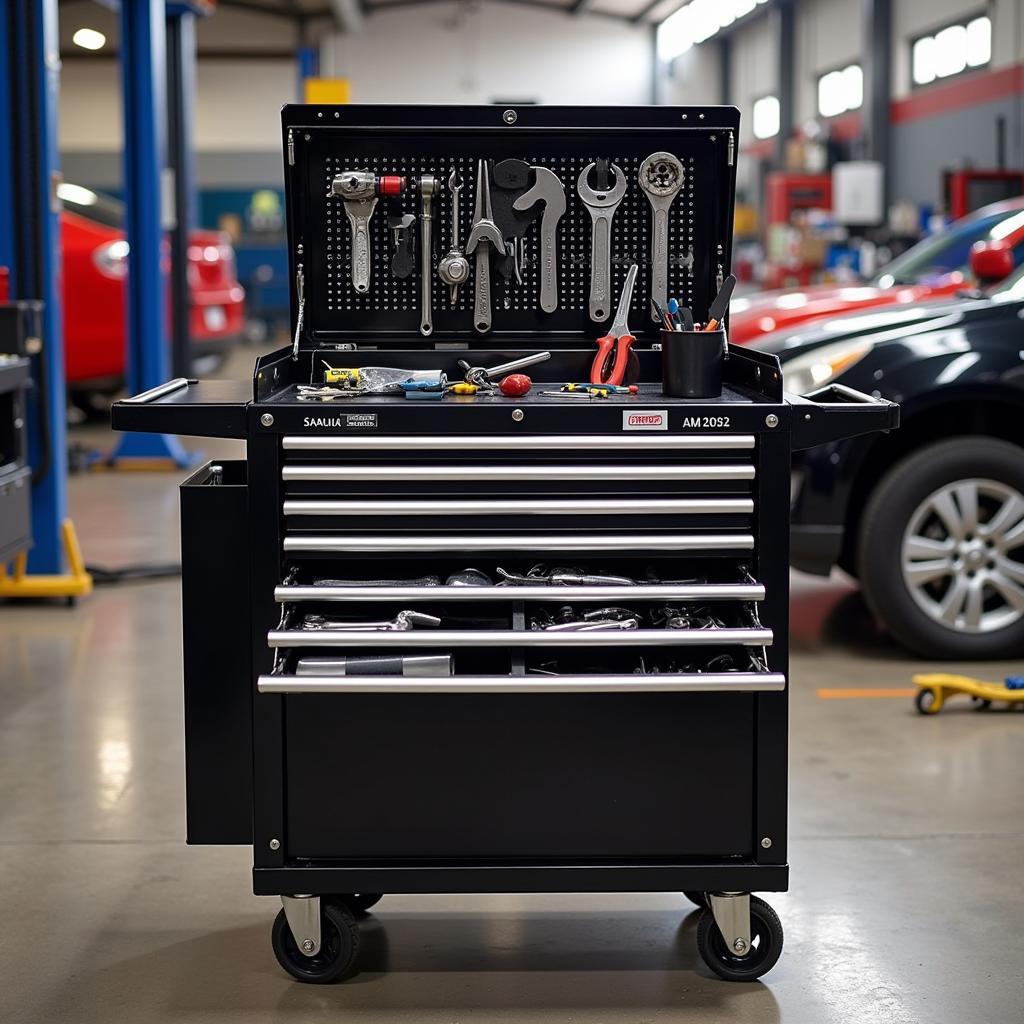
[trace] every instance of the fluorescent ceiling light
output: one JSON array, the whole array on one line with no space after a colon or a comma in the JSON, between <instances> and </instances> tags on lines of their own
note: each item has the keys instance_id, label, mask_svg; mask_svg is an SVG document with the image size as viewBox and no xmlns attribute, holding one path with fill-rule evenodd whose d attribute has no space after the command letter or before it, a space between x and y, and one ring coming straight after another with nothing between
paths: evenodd
<instances>
[{"instance_id":1,"label":"fluorescent ceiling light","mask_svg":"<svg viewBox=\"0 0 1024 1024\"><path fill-rule=\"evenodd\" d=\"M104 34L96 30L89 28L79 28L73 35L72 40L74 44L88 50L99 50L106 44L106 38Z\"/></svg>"},{"instance_id":2,"label":"fluorescent ceiling light","mask_svg":"<svg viewBox=\"0 0 1024 1024\"><path fill-rule=\"evenodd\" d=\"M657 46L659 59L667 63L689 50L695 45L712 37L735 21L747 15L766 0L693 0L666 18L657 28Z\"/></svg>"}]
</instances>

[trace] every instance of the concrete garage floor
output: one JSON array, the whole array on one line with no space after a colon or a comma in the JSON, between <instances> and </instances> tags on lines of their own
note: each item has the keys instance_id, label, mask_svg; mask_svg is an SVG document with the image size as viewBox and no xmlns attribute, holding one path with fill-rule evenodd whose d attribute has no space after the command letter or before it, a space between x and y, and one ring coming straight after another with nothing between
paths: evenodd
<instances>
[{"instance_id":1,"label":"concrete garage floor","mask_svg":"<svg viewBox=\"0 0 1024 1024\"><path fill-rule=\"evenodd\" d=\"M906 699L821 699L819 687L908 687L911 673L923 668L876 635L856 594L846 583L795 578L792 681L791 893L768 896L786 927L786 952L762 984L732 985L712 979L694 949L697 914L681 895L385 897L365 923L361 973L346 984L324 988L294 984L278 969L268 943L276 901L251 896L248 848L186 848L183 841L179 585L177 580L106 586L78 606L5 606L0 613L0 851L6 925L0 934L0 1020L6 1022L295 1022L325 1019L421 1024L546 1021L579 1024L710 1021L804 1024L1007 1024L1020 1020L1024 983L1018 944L1024 922L1024 895L1016 880L1024 850L1024 716L951 707L935 718L920 718ZM92 473L71 481L71 508L89 563L108 566L177 558L177 474ZM226 443L205 443L206 453L223 458L238 448ZM992 679L1020 666L973 666Z\"/></svg>"}]
</instances>

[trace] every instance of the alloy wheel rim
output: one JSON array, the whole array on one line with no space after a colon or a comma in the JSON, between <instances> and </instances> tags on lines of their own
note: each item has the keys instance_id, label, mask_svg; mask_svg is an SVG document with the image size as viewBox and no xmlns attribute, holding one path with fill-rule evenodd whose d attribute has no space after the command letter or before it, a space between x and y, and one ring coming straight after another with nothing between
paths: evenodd
<instances>
[{"instance_id":1,"label":"alloy wheel rim","mask_svg":"<svg viewBox=\"0 0 1024 1024\"><path fill-rule=\"evenodd\" d=\"M972 478L949 483L927 496L914 511L905 530L901 547L902 578L915 603L931 620L946 629L973 634L988 634L1015 624L1024 616L1024 495L1007 484L990 479Z\"/></svg>"}]
</instances>

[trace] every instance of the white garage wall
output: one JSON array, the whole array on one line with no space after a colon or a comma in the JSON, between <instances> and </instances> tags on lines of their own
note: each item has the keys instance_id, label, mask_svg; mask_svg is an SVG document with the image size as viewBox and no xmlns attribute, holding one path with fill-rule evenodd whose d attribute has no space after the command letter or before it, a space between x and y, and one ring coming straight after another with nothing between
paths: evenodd
<instances>
[{"instance_id":1,"label":"white garage wall","mask_svg":"<svg viewBox=\"0 0 1024 1024\"><path fill-rule=\"evenodd\" d=\"M731 102L741 109L741 125L740 138L741 144L753 141L751 112L754 101L766 95L777 94L777 58L773 17L770 13L751 22L749 26L740 29L732 36L731 53Z\"/></svg>"},{"instance_id":2,"label":"white garage wall","mask_svg":"<svg viewBox=\"0 0 1024 1024\"><path fill-rule=\"evenodd\" d=\"M322 47L321 73L351 79L353 102L381 102L488 103L497 100L531 100L552 104L642 104L651 102L653 70L653 34L650 26L636 26L607 18L571 16L534 7L486 2L470 7L459 3L402 7L368 16L360 34L331 36Z\"/></svg>"},{"instance_id":3,"label":"white garage wall","mask_svg":"<svg viewBox=\"0 0 1024 1024\"><path fill-rule=\"evenodd\" d=\"M860 61L863 45L864 5L858 0L813 0L797 5L795 21L796 39L795 48L797 67L795 87L795 121L797 125L817 117L817 80L822 74Z\"/></svg>"}]
</instances>

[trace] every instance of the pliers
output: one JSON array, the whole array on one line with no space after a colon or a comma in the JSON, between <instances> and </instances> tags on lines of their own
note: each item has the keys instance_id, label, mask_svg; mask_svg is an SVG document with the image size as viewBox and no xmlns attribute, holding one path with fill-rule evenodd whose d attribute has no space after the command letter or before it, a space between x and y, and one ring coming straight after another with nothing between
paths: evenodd
<instances>
[{"instance_id":1,"label":"pliers","mask_svg":"<svg viewBox=\"0 0 1024 1024\"><path fill-rule=\"evenodd\" d=\"M621 292L616 314L609 333L597 339L598 350L591 368L590 380L591 384L608 384L619 385L623 383L630 356L631 347L635 340L628 327L628 315L638 268L635 263L629 270Z\"/></svg>"}]
</instances>

